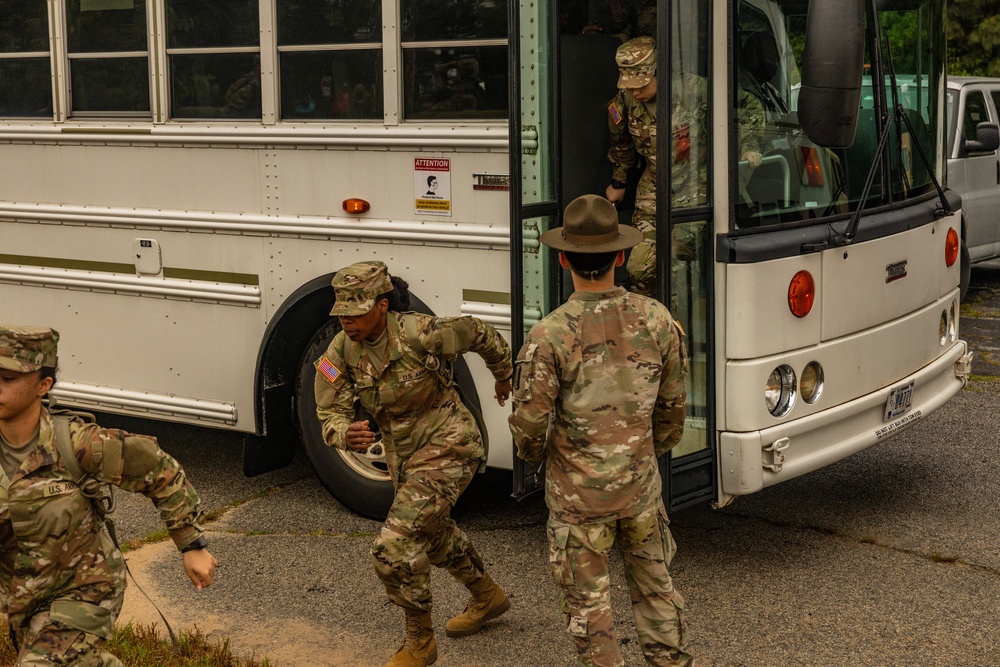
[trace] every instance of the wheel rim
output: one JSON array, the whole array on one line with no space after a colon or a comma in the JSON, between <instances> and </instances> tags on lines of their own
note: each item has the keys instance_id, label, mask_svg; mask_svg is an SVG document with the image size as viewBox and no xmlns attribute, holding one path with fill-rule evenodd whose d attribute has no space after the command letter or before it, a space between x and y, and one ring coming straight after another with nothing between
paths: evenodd
<instances>
[{"instance_id":1,"label":"wheel rim","mask_svg":"<svg viewBox=\"0 0 1000 667\"><path fill-rule=\"evenodd\" d=\"M390 480L388 469L384 454L384 448L380 438L373 442L369 449L364 452L359 452L337 449L337 452L351 469L358 474L370 480L383 482Z\"/></svg>"}]
</instances>

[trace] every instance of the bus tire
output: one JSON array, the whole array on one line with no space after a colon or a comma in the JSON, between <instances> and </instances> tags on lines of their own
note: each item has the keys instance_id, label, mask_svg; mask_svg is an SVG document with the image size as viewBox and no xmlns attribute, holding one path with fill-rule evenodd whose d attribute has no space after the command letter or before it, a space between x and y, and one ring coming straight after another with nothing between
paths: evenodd
<instances>
[{"instance_id":1,"label":"bus tire","mask_svg":"<svg viewBox=\"0 0 1000 667\"><path fill-rule=\"evenodd\" d=\"M314 381L316 372L313 362L322 355L341 328L338 320L334 318L325 323L311 338L300 361L295 388L295 416L300 438L307 457L323 486L342 504L353 512L372 519L384 520L393 501L394 491L384 457L373 458L328 446L323 439L320 423L316 415ZM362 415L359 408L358 419L368 418L377 436L376 444L380 443L379 432L373 419L367 414Z\"/></svg>"},{"instance_id":2,"label":"bus tire","mask_svg":"<svg viewBox=\"0 0 1000 667\"><path fill-rule=\"evenodd\" d=\"M965 299L969 286L971 278L971 262L970 255L965 241L963 238L960 244L960 302Z\"/></svg>"}]
</instances>

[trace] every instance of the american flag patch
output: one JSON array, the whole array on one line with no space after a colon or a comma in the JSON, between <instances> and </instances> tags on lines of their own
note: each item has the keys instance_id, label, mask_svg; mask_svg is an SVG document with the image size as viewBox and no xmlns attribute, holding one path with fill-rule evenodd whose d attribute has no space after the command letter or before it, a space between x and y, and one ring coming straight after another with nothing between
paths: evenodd
<instances>
[{"instance_id":1,"label":"american flag patch","mask_svg":"<svg viewBox=\"0 0 1000 667\"><path fill-rule=\"evenodd\" d=\"M609 103L608 110L611 118L616 125L621 123L622 116L615 102Z\"/></svg>"},{"instance_id":2,"label":"american flag patch","mask_svg":"<svg viewBox=\"0 0 1000 667\"><path fill-rule=\"evenodd\" d=\"M322 357L317 366L317 371L325 377L331 383L337 380L337 379L342 372L334 366L326 357Z\"/></svg>"}]
</instances>

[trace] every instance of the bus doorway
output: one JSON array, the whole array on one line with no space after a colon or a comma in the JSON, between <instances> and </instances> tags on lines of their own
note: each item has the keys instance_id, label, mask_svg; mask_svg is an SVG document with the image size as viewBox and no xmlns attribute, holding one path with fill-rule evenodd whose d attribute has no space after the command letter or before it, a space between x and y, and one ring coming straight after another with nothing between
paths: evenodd
<instances>
[{"instance_id":1,"label":"bus doorway","mask_svg":"<svg viewBox=\"0 0 1000 667\"><path fill-rule=\"evenodd\" d=\"M612 3L589 0L551 0L520 6L511 34L519 36L519 47L511 49L512 57L521 59L512 70L519 73L511 112L512 294L512 338L518 348L531 325L563 303L572 291L572 284L558 267L556 255L538 243L538 235L560 224L560 212L570 201L583 194L604 195L613 175L610 161L609 104L617 93L618 69L614 59L617 48L633 36L655 36L657 23L671 24L662 18L672 9L666 1L659 6L648 0ZM716 477L714 444L709 427L708 373L711 253L711 212L707 199L696 200L674 220L669 203L658 205L658 224L668 230L666 243L658 242L658 272L669 276L662 288L667 303L688 334L688 347L691 354L688 388L689 408L683 443L661 462L667 506L671 510L714 499ZM675 7L674 30L703 35L707 33L708 2L698 2L696 9ZM625 200L618 204L620 222L628 225L632 220L637 183L646 165L639 154L628 175ZM542 470L515 459L515 496L529 493L543 482ZM707 55L674 50L677 71L683 71L691 63L707 81ZM683 260L671 251L669 238L679 234L686 242ZM671 85L660 88L657 106L671 109ZM628 273L620 268L616 282L628 286ZM693 147L708 154L707 133L702 146ZM707 40L695 40L706 50Z\"/></svg>"}]
</instances>

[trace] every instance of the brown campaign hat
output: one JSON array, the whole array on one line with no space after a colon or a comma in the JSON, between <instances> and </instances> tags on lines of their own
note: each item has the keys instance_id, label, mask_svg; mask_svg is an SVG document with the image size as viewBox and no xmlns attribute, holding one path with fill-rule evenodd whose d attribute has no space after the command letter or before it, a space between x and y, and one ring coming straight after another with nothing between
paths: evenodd
<instances>
[{"instance_id":1,"label":"brown campaign hat","mask_svg":"<svg viewBox=\"0 0 1000 667\"><path fill-rule=\"evenodd\" d=\"M616 62L619 68L620 75L617 86L621 89L635 89L645 87L656 74L656 56L655 41L652 37L644 36L632 39L619 46L616 52Z\"/></svg>"},{"instance_id":2,"label":"brown campaign hat","mask_svg":"<svg viewBox=\"0 0 1000 667\"><path fill-rule=\"evenodd\" d=\"M386 265L380 261L366 261L353 264L338 271L332 280L332 285L335 291L335 303L330 313L333 316L359 316L368 313L374 306L378 296L392 291L393 287Z\"/></svg>"},{"instance_id":3,"label":"brown campaign hat","mask_svg":"<svg viewBox=\"0 0 1000 667\"><path fill-rule=\"evenodd\" d=\"M55 330L47 328L13 325L0 325L0 368L25 373L33 372L45 367L55 368L57 364L57 346L59 335Z\"/></svg>"},{"instance_id":4,"label":"brown campaign hat","mask_svg":"<svg viewBox=\"0 0 1000 667\"><path fill-rule=\"evenodd\" d=\"M574 199L565 209L562 226L548 231L541 235L540 242L557 250L590 254L623 250L637 245L643 238L642 233L633 227L619 224L617 211L612 203L605 198L597 195L589 194Z\"/></svg>"}]
</instances>

